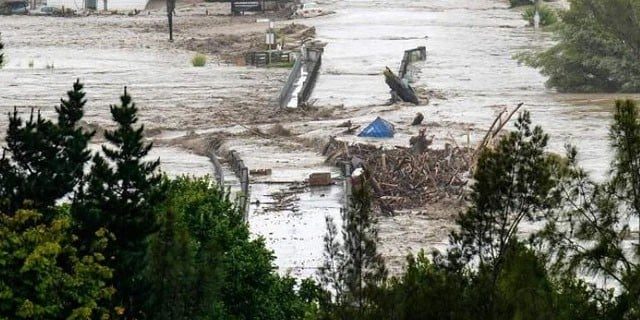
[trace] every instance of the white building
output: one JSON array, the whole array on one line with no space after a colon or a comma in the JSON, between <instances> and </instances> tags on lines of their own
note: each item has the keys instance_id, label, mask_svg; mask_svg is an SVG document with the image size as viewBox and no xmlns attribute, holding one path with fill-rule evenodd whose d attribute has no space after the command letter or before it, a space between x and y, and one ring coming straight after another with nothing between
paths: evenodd
<instances>
[{"instance_id":1,"label":"white building","mask_svg":"<svg viewBox=\"0 0 640 320\"><path fill-rule=\"evenodd\" d=\"M47 0L47 6L59 8L65 7L74 10L127 10L131 11L136 10L144 10L149 0Z\"/></svg>"}]
</instances>

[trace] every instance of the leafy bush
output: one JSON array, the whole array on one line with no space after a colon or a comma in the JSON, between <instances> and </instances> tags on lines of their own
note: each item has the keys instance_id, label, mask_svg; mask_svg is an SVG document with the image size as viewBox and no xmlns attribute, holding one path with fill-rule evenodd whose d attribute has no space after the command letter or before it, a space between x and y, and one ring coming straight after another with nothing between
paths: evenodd
<instances>
[{"instance_id":1,"label":"leafy bush","mask_svg":"<svg viewBox=\"0 0 640 320\"><path fill-rule=\"evenodd\" d=\"M205 55L198 53L192 58L191 62L194 67L201 67L205 66L207 61L207 57Z\"/></svg>"},{"instance_id":2,"label":"leafy bush","mask_svg":"<svg viewBox=\"0 0 640 320\"><path fill-rule=\"evenodd\" d=\"M535 0L509 0L510 5L512 8L520 6L529 5L535 4L534 3Z\"/></svg>"},{"instance_id":3,"label":"leafy bush","mask_svg":"<svg viewBox=\"0 0 640 320\"><path fill-rule=\"evenodd\" d=\"M36 211L20 210L13 215L0 214L0 319L104 319L108 314L108 310L102 306L106 305L115 290L107 285L113 271L104 265L105 258L100 254L81 255L74 246L74 236L71 231L71 219L66 215L49 222L45 222L42 214ZM101 246L107 244L104 230L99 233Z\"/></svg>"},{"instance_id":4,"label":"leafy bush","mask_svg":"<svg viewBox=\"0 0 640 320\"><path fill-rule=\"evenodd\" d=\"M558 20L558 17L554 9L550 7L545 5L546 6L540 6L538 10L540 18L540 26L547 26L555 24ZM528 21L530 26L534 26L534 19L536 10L536 6L531 6L526 8L522 15L525 20Z\"/></svg>"},{"instance_id":5,"label":"leafy bush","mask_svg":"<svg viewBox=\"0 0 640 320\"><path fill-rule=\"evenodd\" d=\"M149 279L152 286L149 313L155 319L302 319L308 304L303 300L295 289L297 281L288 277L281 277L274 272L273 257L262 239L252 240L247 226L243 221L243 215L234 204L226 191L216 186L207 178L196 179L178 178L170 183L168 200L165 205L161 230L152 240L150 258Z\"/></svg>"}]
</instances>

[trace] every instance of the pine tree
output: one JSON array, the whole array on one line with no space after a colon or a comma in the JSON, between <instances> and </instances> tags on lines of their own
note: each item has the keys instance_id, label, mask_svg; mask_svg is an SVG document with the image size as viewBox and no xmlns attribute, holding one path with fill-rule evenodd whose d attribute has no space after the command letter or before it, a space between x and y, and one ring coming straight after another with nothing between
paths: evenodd
<instances>
[{"instance_id":1,"label":"pine tree","mask_svg":"<svg viewBox=\"0 0 640 320\"><path fill-rule=\"evenodd\" d=\"M615 283L618 289L616 312L620 319L637 319L640 314L640 240L633 233L633 221L640 218L640 125L638 109L634 101L616 101L613 123L610 132L610 138L615 154L611 167L611 179L602 183L594 182L577 163L577 150L571 149L568 157L570 161L570 176L563 185L563 192L566 196L565 206L561 208L556 216L549 220L542 235L545 243L555 260L554 269L563 274L574 274L581 272L597 275L609 283Z\"/></svg>"},{"instance_id":2,"label":"pine tree","mask_svg":"<svg viewBox=\"0 0 640 320\"><path fill-rule=\"evenodd\" d=\"M640 124L639 113L634 101L627 100L625 101L616 101L616 111L614 115L614 123L611 129L610 138L613 146L616 151L613 167L615 175L613 183L620 193L622 199L626 201L631 209L631 216L635 216L638 221L640 227ZM638 240L640 245L640 232Z\"/></svg>"},{"instance_id":3,"label":"pine tree","mask_svg":"<svg viewBox=\"0 0 640 320\"><path fill-rule=\"evenodd\" d=\"M520 223L524 221L533 221L540 217L543 212L556 204L558 196L557 184L559 163L556 158L545 153L548 137L540 127L531 128L530 114L524 111L519 117L516 124L517 131L512 132L500 140L496 149L484 149L478 160L478 168L474 174L474 183L470 197L472 202L470 208L456 220L461 230L452 234L452 241L460 251L467 262L477 258L481 264L499 265L503 256L517 234Z\"/></svg>"},{"instance_id":4,"label":"pine tree","mask_svg":"<svg viewBox=\"0 0 640 320\"><path fill-rule=\"evenodd\" d=\"M114 305L122 311L124 319L140 318L147 289L143 274L146 267L145 257L147 253L149 236L158 230L158 225L153 206L162 201L163 196L161 176L156 173L160 160L144 161L152 146L143 142L143 126L133 128L138 120L136 107L126 90L121 97L121 104L110 106L112 118L119 125L115 130L105 132L105 137L109 144L102 146L102 154L94 154L92 167L87 183L87 187L78 194L72 212L77 223L79 237L83 242L80 246L82 250L93 251L92 234L102 227L106 228L114 238L105 251L107 265L114 270L114 286L116 290Z\"/></svg>"},{"instance_id":5,"label":"pine tree","mask_svg":"<svg viewBox=\"0 0 640 320\"><path fill-rule=\"evenodd\" d=\"M474 174L475 183L472 187L470 208L456 219L459 230L451 234L452 249L448 251L451 264L461 266L471 263L479 263L479 269L483 277L482 281L486 282L486 296L481 317L485 318L495 313L496 285L504 267L507 252L518 243L517 235L521 223L526 221L533 222L543 218L545 212L558 205L559 191L557 187L561 165L554 156L545 153L548 137L539 126L532 128L529 112L523 112L518 118L516 125L517 130L502 138L494 149L484 149L478 160L478 168Z\"/></svg>"},{"instance_id":6,"label":"pine tree","mask_svg":"<svg viewBox=\"0 0 640 320\"><path fill-rule=\"evenodd\" d=\"M365 183L354 191L350 208L343 215L342 242L339 246L336 237L336 228L331 219L327 219L328 232L325 238L325 262L319 273L321 280L325 285L325 289L336 292L335 300L337 307L335 311L337 316L343 319L367 319L372 306L375 290L386 280L387 273L382 257L377 251L377 243L378 239L374 213L371 207L371 196L369 186Z\"/></svg>"},{"instance_id":7,"label":"pine tree","mask_svg":"<svg viewBox=\"0 0 640 320\"><path fill-rule=\"evenodd\" d=\"M341 269L344 265L344 257L341 245L338 238L338 230L332 217L328 216L325 219L327 231L324 237L324 251L323 255L324 261L319 270L319 278L320 282L324 288L331 292L334 292L336 297L342 297L344 288L340 285L343 281L342 277L343 273Z\"/></svg>"},{"instance_id":8,"label":"pine tree","mask_svg":"<svg viewBox=\"0 0 640 320\"><path fill-rule=\"evenodd\" d=\"M58 114L58 123L44 119L39 112L32 109L30 117L27 121L23 121L16 109L9 116L9 125L6 138L7 145L0 164L3 169L0 173L0 197L2 201L0 211L11 214L23 207L37 209L45 215L45 220L50 220L51 207L60 199L73 191L83 178L84 165L91 158L86 146L93 135L78 127L78 123L83 116L85 104L83 86L78 80L67 94L68 100L61 99L61 106L55 109Z\"/></svg>"}]
</instances>

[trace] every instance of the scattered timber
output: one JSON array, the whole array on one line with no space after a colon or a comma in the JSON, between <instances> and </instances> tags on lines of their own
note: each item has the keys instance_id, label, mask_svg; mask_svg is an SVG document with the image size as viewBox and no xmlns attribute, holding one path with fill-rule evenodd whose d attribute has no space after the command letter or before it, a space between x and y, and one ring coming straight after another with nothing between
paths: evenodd
<instances>
[{"instance_id":1,"label":"scattered timber","mask_svg":"<svg viewBox=\"0 0 640 320\"><path fill-rule=\"evenodd\" d=\"M345 164L351 168L363 167L368 173L368 177L375 194L374 204L383 212L391 214L396 210L418 208L434 203L446 198L458 199L463 197L468 180L467 177L471 164L469 160L473 150L456 146L435 150L426 148L422 153L417 153L408 148L397 148L386 150L372 145L362 144L350 144L332 138L324 150L328 162L335 164Z\"/></svg>"},{"instance_id":2,"label":"scattered timber","mask_svg":"<svg viewBox=\"0 0 640 320\"><path fill-rule=\"evenodd\" d=\"M519 111L523 104L519 103L512 111L505 109L499 113L476 148L459 146L454 138L449 134L450 143L445 144L444 149L430 149L434 136L426 137L426 129L421 129L418 135L410 138L410 148L399 146L389 149L362 143L350 144L332 137L322 150L328 163L341 167L346 176L351 176L355 169L360 168L366 172L365 177L374 191L374 205L381 213L392 214L398 210L422 208L426 205L433 204L445 199L463 199L467 191L470 178L482 150L492 147L509 120Z\"/></svg>"},{"instance_id":3,"label":"scattered timber","mask_svg":"<svg viewBox=\"0 0 640 320\"><path fill-rule=\"evenodd\" d=\"M519 103L510 113L506 108L502 110L494 120L484 137L480 142L476 148L472 156L473 166L475 168L476 161L482 151L487 147L493 144L494 139L496 138L516 112L523 106L523 103Z\"/></svg>"}]
</instances>

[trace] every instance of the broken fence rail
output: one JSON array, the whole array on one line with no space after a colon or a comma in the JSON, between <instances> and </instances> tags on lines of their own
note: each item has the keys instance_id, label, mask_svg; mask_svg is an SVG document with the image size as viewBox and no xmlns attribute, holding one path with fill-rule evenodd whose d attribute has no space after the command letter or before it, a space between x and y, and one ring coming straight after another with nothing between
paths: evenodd
<instances>
[{"instance_id":1,"label":"broken fence rail","mask_svg":"<svg viewBox=\"0 0 640 320\"><path fill-rule=\"evenodd\" d=\"M239 200L239 204L242 209L244 213L244 219L246 222L248 217L249 201L250 198L249 193L249 170L244 163L236 151L232 150L229 154L232 169L240 181L241 193L238 199Z\"/></svg>"},{"instance_id":2,"label":"broken fence rail","mask_svg":"<svg viewBox=\"0 0 640 320\"><path fill-rule=\"evenodd\" d=\"M232 150L229 153L230 164L232 169L240 181L240 187L241 191L238 197L238 203L243 212L243 218L246 222L248 218L249 200L249 169L244 164L237 152ZM215 152L212 151L209 155L209 157L214 167L215 177L217 184L223 188L224 188L224 173L223 168Z\"/></svg>"},{"instance_id":3,"label":"broken fence rail","mask_svg":"<svg viewBox=\"0 0 640 320\"><path fill-rule=\"evenodd\" d=\"M223 187L224 185L224 172L221 164L216 154L212 151L209 155L209 157L214 167L215 179L219 186Z\"/></svg>"}]
</instances>

